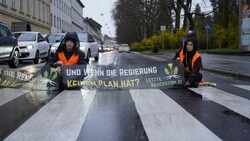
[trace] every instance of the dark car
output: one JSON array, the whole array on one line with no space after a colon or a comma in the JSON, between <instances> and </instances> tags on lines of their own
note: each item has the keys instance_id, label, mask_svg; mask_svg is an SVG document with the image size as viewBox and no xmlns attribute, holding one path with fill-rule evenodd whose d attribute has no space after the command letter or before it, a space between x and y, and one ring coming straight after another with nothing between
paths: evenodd
<instances>
[{"instance_id":1,"label":"dark car","mask_svg":"<svg viewBox=\"0 0 250 141\"><path fill-rule=\"evenodd\" d=\"M4 23L0 22L0 62L6 62L6 60L11 68L16 68L18 66L19 62L19 48L17 42L17 40L10 31L9 29Z\"/></svg>"}]
</instances>

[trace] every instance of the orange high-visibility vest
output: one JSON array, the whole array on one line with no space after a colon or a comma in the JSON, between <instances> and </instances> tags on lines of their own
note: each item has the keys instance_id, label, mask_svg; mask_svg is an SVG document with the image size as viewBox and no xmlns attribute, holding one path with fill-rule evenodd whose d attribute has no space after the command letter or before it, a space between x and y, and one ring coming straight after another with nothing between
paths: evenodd
<instances>
[{"instance_id":1,"label":"orange high-visibility vest","mask_svg":"<svg viewBox=\"0 0 250 141\"><path fill-rule=\"evenodd\" d=\"M66 59L64 52L58 52L58 57L59 61L62 61L64 63L62 64L71 65L78 64L79 55L76 55L75 53L71 56L69 60Z\"/></svg>"},{"instance_id":2,"label":"orange high-visibility vest","mask_svg":"<svg viewBox=\"0 0 250 141\"><path fill-rule=\"evenodd\" d=\"M200 57L200 54L197 52L196 52L192 59L192 64L191 65L193 71L195 61ZM179 56L182 63L184 61L184 57L185 57L183 53L183 48L179 54ZM204 81L202 78L201 83L204 83ZM201 68L200 69L201 71Z\"/></svg>"}]
</instances>

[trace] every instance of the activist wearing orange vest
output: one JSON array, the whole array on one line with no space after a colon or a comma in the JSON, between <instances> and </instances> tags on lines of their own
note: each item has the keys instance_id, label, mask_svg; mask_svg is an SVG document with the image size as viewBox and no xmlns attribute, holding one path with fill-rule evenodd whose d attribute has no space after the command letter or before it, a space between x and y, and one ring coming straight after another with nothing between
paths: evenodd
<instances>
[{"instance_id":1,"label":"activist wearing orange vest","mask_svg":"<svg viewBox=\"0 0 250 141\"><path fill-rule=\"evenodd\" d=\"M197 51L197 42L196 38L192 37L188 39L186 41L183 49L178 53L178 57L183 64L185 80L185 87L198 87L198 85L201 81L202 84L204 81L202 78L202 73L201 75L200 71L202 68L202 62L200 54Z\"/></svg>"},{"instance_id":2,"label":"activist wearing orange vest","mask_svg":"<svg viewBox=\"0 0 250 141\"><path fill-rule=\"evenodd\" d=\"M83 52L79 49L80 47L80 45L77 33L73 32L68 32L65 36L63 40L61 42L56 52L53 57L50 61L50 64L53 65L53 64L60 65L69 65L82 64L86 64L85 56L84 52Z\"/></svg>"}]
</instances>

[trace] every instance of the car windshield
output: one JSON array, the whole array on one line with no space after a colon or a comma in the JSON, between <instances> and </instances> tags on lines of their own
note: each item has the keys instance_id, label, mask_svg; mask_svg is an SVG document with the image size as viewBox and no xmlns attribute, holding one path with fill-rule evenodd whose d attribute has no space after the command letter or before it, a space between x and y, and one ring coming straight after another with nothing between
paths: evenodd
<instances>
[{"instance_id":1,"label":"car windshield","mask_svg":"<svg viewBox=\"0 0 250 141\"><path fill-rule=\"evenodd\" d=\"M14 33L14 36L18 38L18 41L36 41L36 33Z\"/></svg>"},{"instance_id":2,"label":"car windshield","mask_svg":"<svg viewBox=\"0 0 250 141\"><path fill-rule=\"evenodd\" d=\"M128 47L128 44L121 44L121 47Z\"/></svg>"},{"instance_id":3,"label":"car windshield","mask_svg":"<svg viewBox=\"0 0 250 141\"><path fill-rule=\"evenodd\" d=\"M60 34L62 35L56 34L52 34L54 35L50 35L46 37L47 42L49 43L53 43L60 42L63 38L65 35Z\"/></svg>"},{"instance_id":4,"label":"car windshield","mask_svg":"<svg viewBox=\"0 0 250 141\"><path fill-rule=\"evenodd\" d=\"M80 42L87 42L88 40L87 41L88 37L87 39L87 33L79 33L77 34Z\"/></svg>"}]
</instances>

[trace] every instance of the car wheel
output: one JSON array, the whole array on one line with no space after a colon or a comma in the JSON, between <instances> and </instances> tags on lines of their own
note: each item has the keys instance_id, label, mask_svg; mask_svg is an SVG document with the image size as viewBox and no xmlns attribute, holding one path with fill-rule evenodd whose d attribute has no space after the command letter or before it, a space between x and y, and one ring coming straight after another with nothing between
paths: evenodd
<instances>
[{"instance_id":1,"label":"car wheel","mask_svg":"<svg viewBox=\"0 0 250 141\"><path fill-rule=\"evenodd\" d=\"M89 63L90 55L90 51L88 51L87 55L86 62Z\"/></svg>"},{"instance_id":2,"label":"car wheel","mask_svg":"<svg viewBox=\"0 0 250 141\"><path fill-rule=\"evenodd\" d=\"M8 62L10 68L17 68L19 64L19 53L16 49L13 54L13 56L12 60Z\"/></svg>"},{"instance_id":3,"label":"car wheel","mask_svg":"<svg viewBox=\"0 0 250 141\"><path fill-rule=\"evenodd\" d=\"M98 61L99 59L99 51L95 57L94 56L95 61Z\"/></svg>"},{"instance_id":4,"label":"car wheel","mask_svg":"<svg viewBox=\"0 0 250 141\"><path fill-rule=\"evenodd\" d=\"M38 64L39 60L39 52L37 50L35 58L33 61L35 64Z\"/></svg>"},{"instance_id":5,"label":"car wheel","mask_svg":"<svg viewBox=\"0 0 250 141\"><path fill-rule=\"evenodd\" d=\"M47 63L50 59L50 50L48 50L48 54L46 58L45 59Z\"/></svg>"}]
</instances>

